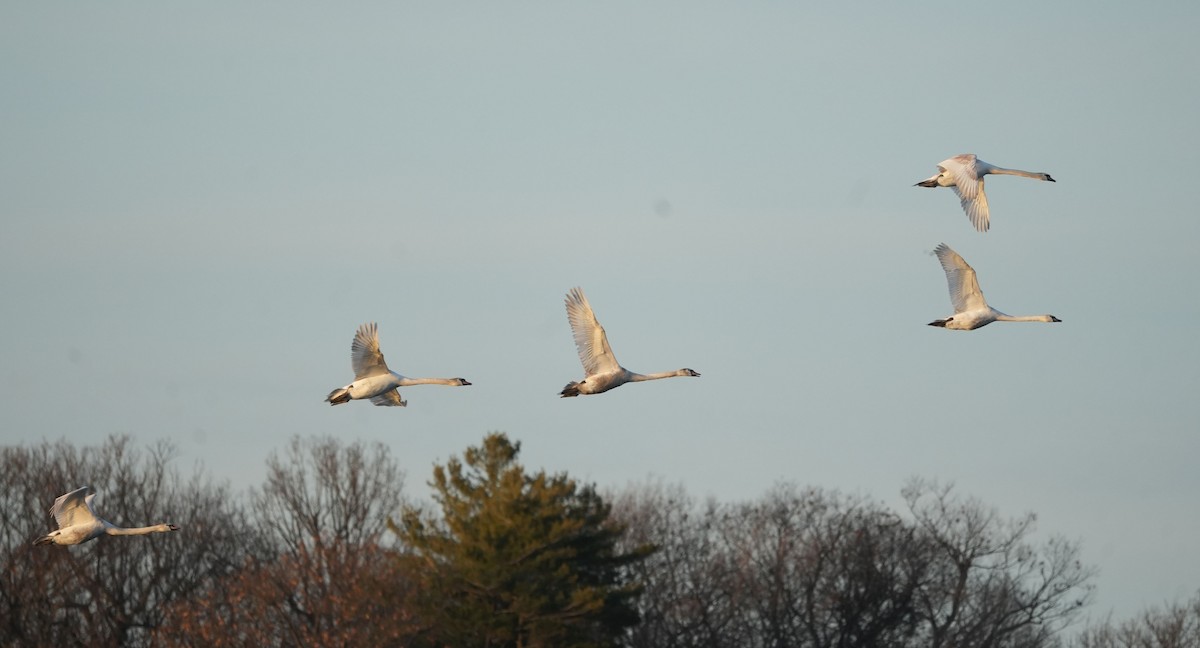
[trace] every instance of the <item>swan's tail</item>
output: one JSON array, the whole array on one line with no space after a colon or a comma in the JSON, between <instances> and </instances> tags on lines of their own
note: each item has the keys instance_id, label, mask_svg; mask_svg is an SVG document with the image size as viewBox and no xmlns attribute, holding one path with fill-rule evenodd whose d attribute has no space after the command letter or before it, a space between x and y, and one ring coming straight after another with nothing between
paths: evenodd
<instances>
[{"instance_id":1,"label":"swan's tail","mask_svg":"<svg viewBox=\"0 0 1200 648\"><path fill-rule=\"evenodd\" d=\"M580 383L572 381L564 387L560 394L561 397L577 397L580 393L578 387Z\"/></svg>"},{"instance_id":2,"label":"swan's tail","mask_svg":"<svg viewBox=\"0 0 1200 648\"><path fill-rule=\"evenodd\" d=\"M46 535L41 537L40 537L33 542L33 545L36 546L44 545L53 543L53 537L50 535Z\"/></svg>"},{"instance_id":3,"label":"swan's tail","mask_svg":"<svg viewBox=\"0 0 1200 648\"><path fill-rule=\"evenodd\" d=\"M344 387L342 388L337 388L330 393L325 400L331 404L331 406L348 402L352 399L348 389Z\"/></svg>"},{"instance_id":4,"label":"swan's tail","mask_svg":"<svg viewBox=\"0 0 1200 648\"><path fill-rule=\"evenodd\" d=\"M946 319L942 319L933 321L927 325L931 326L946 328L946 323L950 321L950 317Z\"/></svg>"},{"instance_id":5,"label":"swan's tail","mask_svg":"<svg viewBox=\"0 0 1200 648\"><path fill-rule=\"evenodd\" d=\"M914 186L918 186L925 187L934 188L938 186L936 175L935 177L916 183Z\"/></svg>"}]
</instances>

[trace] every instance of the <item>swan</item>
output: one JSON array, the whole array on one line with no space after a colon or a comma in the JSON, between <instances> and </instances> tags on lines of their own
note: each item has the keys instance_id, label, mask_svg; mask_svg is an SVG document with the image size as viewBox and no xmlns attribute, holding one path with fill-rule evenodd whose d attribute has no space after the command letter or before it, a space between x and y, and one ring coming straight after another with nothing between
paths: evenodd
<instances>
[{"instance_id":1,"label":"swan","mask_svg":"<svg viewBox=\"0 0 1200 648\"><path fill-rule=\"evenodd\" d=\"M596 318L581 288L575 287L568 292L565 301L568 318L580 359L586 374L582 381L568 383L560 393L561 397L574 397L580 395L599 394L628 383L682 376L699 377L700 373L688 368L644 375L632 372L619 365L608 343L604 329Z\"/></svg>"},{"instance_id":2,"label":"swan","mask_svg":"<svg viewBox=\"0 0 1200 648\"><path fill-rule=\"evenodd\" d=\"M142 535L180 530L178 526L165 523L146 527L126 528L116 526L107 521L96 516L92 504L96 494L90 487L84 486L57 498L49 511L58 524L59 529L34 541L34 546L47 544L74 545L85 543L102 535L122 536L127 535Z\"/></svg>"},{"instance_id":3,"label":"swan","mask_svg":"<svg viewBox=\"0 0 1200 648\"><path fill-rule=\"evenodd\" d=\"M380 349L376 324L372 322L359 326L351 346L351 357L355 378L351 384L332 390L325 400L332 405L336 405L359 399L370 399L376 406L406 406L408 401L402 400L397 388L418 385L433 384L453 386L467 386L472 384L463 378L409 378L389 370Z\"/></svg>"},{"instance_id":4,"label":"swan","mask_svg":"<svg viewBox=\"0 0 1200 648\"><path fill-rule=\"evenodd\" d=\"M980 290L974 270L962 257L942 242L934 251L946 273L950 298L956 312L953 316L931 322L930 326L959 330L974 330L996 321L1021 322L1062 322L1057 317L1050 315L1018 316L1010 316L994 309L987 304Z\"/></svg>"},{"instance_id":5,"label":"swan","mask_svg":"<svg viewBox=\"0 0 1200 648\"><path fill-rule=\"evenodd\" d=\"M981 232L986 232L989 228L989 211L987 199L984 190L984 176L989 174L998 175L1013 175L1051 182L1057 182L1048 174L997 167L979 159L973 154L961 154L940 162L938 166L939 173L914 185L924 187L952 187L958 196L963 209L976 229Z\"/></svg>"}]
</instances>

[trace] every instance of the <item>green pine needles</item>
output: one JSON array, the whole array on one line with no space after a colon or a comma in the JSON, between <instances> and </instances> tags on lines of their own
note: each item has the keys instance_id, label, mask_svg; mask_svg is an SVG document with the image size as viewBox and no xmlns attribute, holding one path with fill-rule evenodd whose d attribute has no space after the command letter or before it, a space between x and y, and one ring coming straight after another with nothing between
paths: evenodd
<instances>
[{"instance_id":1,"label":"green pine needles","mask_svg":"<svg viewBox=\"0 0 1200 648\"><path fill-rule=\"evenodd\" d=\"M624 528L609 520L610 508L590 485L579 486L564 474L527 473L517 460L521 446L500 433L491 433L480 447L468 448L462 460L451 458L445 466L436 466L432 483L441 517L415 507L405 507L400 525L390 524L407 548L404 558L417 580L419 616L427 621L426 635L434 645L518 647L557 646L616 646L625 629L638 623L635 601L642 587L630 578L628 567L653 553L653 546L642 546L629 553L619 553L615 546Z\"/></svg>"}]
</instances>

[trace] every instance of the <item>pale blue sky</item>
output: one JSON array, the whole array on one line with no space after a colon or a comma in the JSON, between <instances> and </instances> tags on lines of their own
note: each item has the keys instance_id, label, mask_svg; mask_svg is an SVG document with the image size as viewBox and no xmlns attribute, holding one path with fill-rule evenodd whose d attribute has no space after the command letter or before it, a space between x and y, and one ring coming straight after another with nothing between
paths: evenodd
<instances>
[{"instance_id":1,"label":"pale blue sky","mask_svg":"<svg viewBox=\"0 0 1200 648\"><path fill-rule=\"evenodd\" d=\"M423 496L430 468L497 429L523 442L523 462L614 487L652 475L725 500L757 497L779 479L872 495L898 507L901 485L914 474L950 482L1010 515L1038 512L1040 531L1083 540L1085 559L1101 567L1096 614L1126 614L1200 589L1200 413L1195 272L1200 226L1188 185L1200 146L1199 6L1021 2L988 4L616 2L307 4L210 2L191 6L133 2L97 4L6 3L0 11L0 313L0 442L96 444L112 432L175 440L185 471L195 462L238 487L260 483L264 458L295 433L387 442L408 472L409 492ZM637 372L694 367L703 377L624 387L599 397L558 400L560 387L581 375L561 300L572 285L584 287L621 362ZM351 378L348 347L356 326L377 320L388 362L406 376L467 376L471 388L408 388L409 408L328 407L323 396ZM1055 313L1062 325L996 325L965 334L924 325L951 312L943 272L929 252L943 240L975 267L990 303L1011 314ZM993 231L976 234L950 191L913 188L945 158L966 151L1000 165L1053 173L1056 185L1002 177L989 182Z\"/></svg>"}]
</instances>

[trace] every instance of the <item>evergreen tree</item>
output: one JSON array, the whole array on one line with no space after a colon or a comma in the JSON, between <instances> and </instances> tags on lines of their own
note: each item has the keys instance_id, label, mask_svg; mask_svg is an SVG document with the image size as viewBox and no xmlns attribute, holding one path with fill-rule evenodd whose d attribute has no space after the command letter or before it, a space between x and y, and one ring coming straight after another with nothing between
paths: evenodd
<instances>
[{"instance_id":1,"label":"evergreen tree","mask_svg":"<svg viewBox=\"0 0 1200 648\"><path fill-rule=\"evenodd\" d=\"M565 475L528 474L516 460L521 446L499 433L488 434L481 447L468 448L462 460L451 458L445 466L435 466L432 485L441 519L417 508L405 507L400 525L392 525L407 547L407 569L418 581L416 611L425 624L430 645L534 648L541 646L617 646L625 629L639 622L634 601L642 587L629 581L627 567L652 553L653 547L639 547L622 554L615 548L624 528L609 520L610 508L590 485L579 486Z\"/></svg>"}]
</instances>

